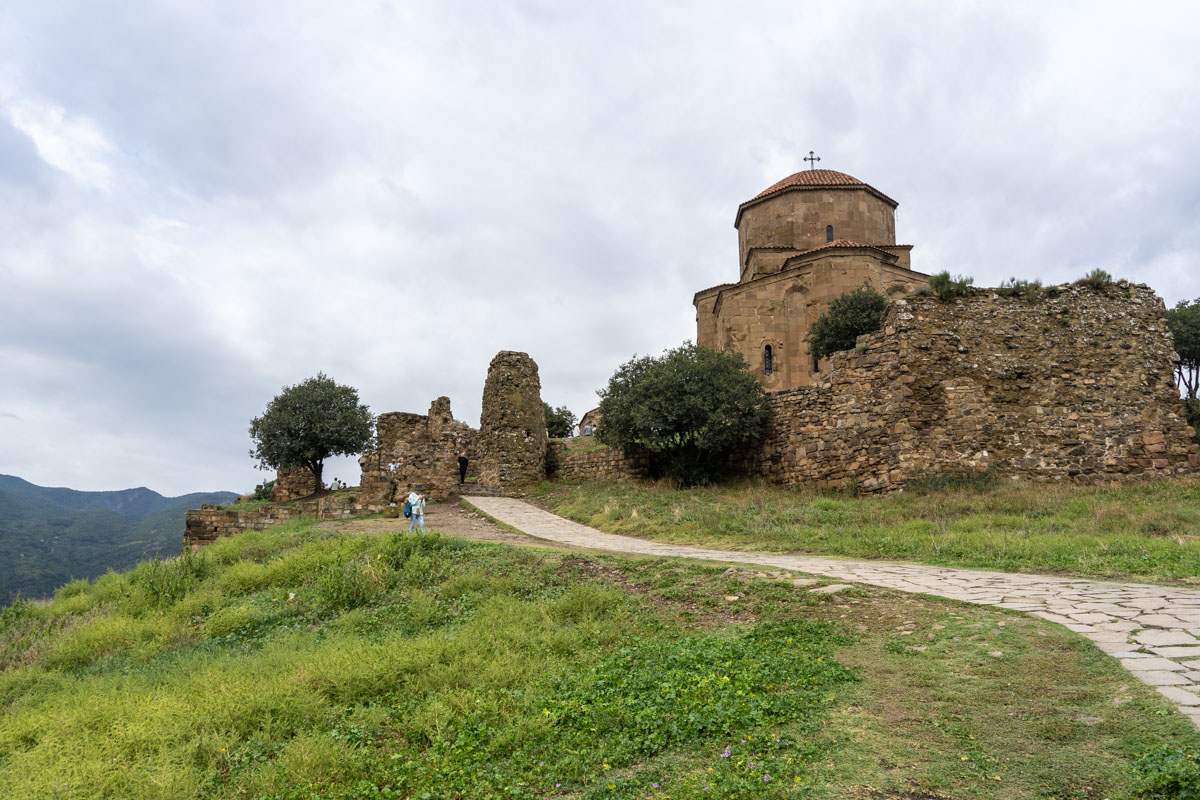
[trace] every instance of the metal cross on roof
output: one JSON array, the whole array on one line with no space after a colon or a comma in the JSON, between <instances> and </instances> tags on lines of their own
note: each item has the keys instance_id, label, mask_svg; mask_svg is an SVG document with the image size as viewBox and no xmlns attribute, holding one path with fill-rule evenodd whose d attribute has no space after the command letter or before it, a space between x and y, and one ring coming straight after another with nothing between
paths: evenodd
<instances>
[{"instance_id":1,"label":"metal cross on roof","mask_svg":"<svg viewBox=\"0 0 1200 800\"><path fill-rule=\"evenodd\" d=\"M810 170L815 170L815 163L821 160L820 157L814 157L814 151L810 150L809 156L804 158L803 161L811 162L810 166Z\"/></svg>"}]
</instances>

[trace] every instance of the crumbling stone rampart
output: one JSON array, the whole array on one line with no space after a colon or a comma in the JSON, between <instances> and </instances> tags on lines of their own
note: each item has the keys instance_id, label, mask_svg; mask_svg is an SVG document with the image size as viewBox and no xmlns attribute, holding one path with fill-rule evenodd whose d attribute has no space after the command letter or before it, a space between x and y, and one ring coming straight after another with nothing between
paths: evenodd
<instances>
[{"instance_id":1,"label":"crumbling stone rampart","mask_svg":"<svg viewBox=\"0 0 1200 800\"><path fill-rule=\"evenodd\" d=\"M628 480L640 479L649 477L648 457L644 452L639 454L627 454L621 449L602 446L593 446L586 448L572 447L570 442L551 439L548 443L547 456L547 472L549 477L569 481Z\"/></svg>"},{"instance_id":2,"label":"crumbling stone rampart","mask_svg":"<svg viewBox=\"0 0 1200 800\"><path fill-rule=\"evenodd\" d=\"M271 502L288 502L313 495L316 491L316 482L312 472L305 468L290 470L282 470L278 472L271 493Z\"/></svg>"},{"instance_id":3,"label":"crumbling stone rampart","mask_svg":"<svg viewBox=\"0 0 1200 800\"><path fill-rule=\"evenodd\" d=\"M512 351L501 351L491 361L483 393L480 432L480 450L482 455L479 480L481 484L507 489L526 486L545 477L547 437L537 364L526 354Z\"/></svg>"},{"instance_id":4,"label":"crumbling stone rampart","mask_svg":"<svg viewBox=\"0 0 1200 800\"><path fill-rule=\"evenodd\" d=\"M410 486L420 484L428 497L442 499L454 492L459 478L458 456L466 456L476 471L479 451L479 432L464 423L453 420L449 397L438 397L431 405L428 415L399 412L381 414L377 420L377 448L359 458L362 476L359 484L368 499L384 505L407 494Z\"/></svg>"},{"instance_id":5,"label":"crumbling stone rampart","mask_svg":"<svg viewBox=\"0 0 1200 800\"><path fill-rule=\"evenodd\" d=\"M327 494L298 501L242 509L223 509L211 504L203 504L200 509L186 511L183 549L200 549L218 538L251 530L261 530L275 524L302 517L330 520L347 519L381 511L383 506L369 501L361 492Z\"/></svg>"},{"instance_id":6,"label":"crumbling stone rampart","mask_svg":"<svg viewBox=\"0 0 1200 800\"><path fill-rule=\"evenodd\" d=\"M989 468L1006 477L1030 481L1115 482L1184 473L1200 465L1172 378L1175 356L1162 302L1147 286L1120 283L1099 290L1080 286L1053 287L1034 299L1004 297L991 290L977 290L954 303L944 303L932 297L914 297L895 302L879 333L860 337L857 348L833 355L830 369L818 385L772 394L770 426L743 469L783 484L839 488L853 484L866 491L889 491L927 473Z\"/></svg>"}]
</instances>

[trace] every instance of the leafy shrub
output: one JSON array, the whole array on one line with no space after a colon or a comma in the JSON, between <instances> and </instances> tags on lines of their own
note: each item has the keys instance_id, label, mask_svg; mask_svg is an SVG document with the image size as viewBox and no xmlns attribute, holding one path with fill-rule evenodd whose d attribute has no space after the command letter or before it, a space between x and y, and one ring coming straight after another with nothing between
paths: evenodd
<instances>
[{"instance_id":1,"label":"leafy shrub","mask_svg":"<svg viewBox=\"0 0 1200 800\"><path fill-rule=\"evenodd\" d=\"M270 501L275 483L274 479L265 481L260 485L256 486L252 499L256 501Z\"/></svg>"},{"instance_id":2,"label":"leafy shrub","mask_svg":"<svg viewBox=\"0 0 1200 800\"><path fill-rule=\"evenodd\" d=\"M196 555L189 547L179 559L163 560L156 559L140 563L129 574L129 579L132 586L141 588L152 606L161 608L173 604L186 595L190 589L199 584L210 572L211 566L204 554Z\"/></svg>"},{"instance_id":3,"label":"leafy shrub","mask_svg":"<svg viewBox=\"0 0 1200 800\"><path fill-rule=\"evenodd\" d=\"M251 561L241 561L232 564L221 573L219 580L219 587L226 595L235 596L255 592L269 585L270 575L265 566Z\"/></svg>"},{"instance_id":4,"label":"leafy shrub","mask_svg":"<svg viewBox=\"0 0 1200 800\"><path fill-rule=\"evenodd\" d=\"M1169 746L1160 746L1141 756L1130 768L1137 796L1146 800L1200 800L1200 751Z\"/></svg>"},{"instance_id":5,"label":"leafy shrub","mask_svg":"<svg viewBox=\"0 0 1200 800\"><path fill-rule=\"evenodd\" d=\"M572 588L550 605L549 613L552 618L561 622L576 622L605 616L622 603L625 597L619 590L590 584L583 584Z\"/></svg>"},{"instance_id":6,"label":"leafy shrub","mask_svg":"<svg viewBox=\"0 0 1200 800\"><path fill-rule=\"evenodd\" d=\"M219 609L212 614L205 623L205 629L209 637L216 638L227 636L240 631L245 631L251 628L255 620L255 614L247 604L239 606L227 606Z\"/></svg>"},{"instance_id":7,"label":"leafy shrub","mask_svg":"<svg viewBox=\"0 0 1200 800\"><path fill-rule=\"evenodd\" d=\"M392 569L380 559L365 554L355 559L329 565L316 576L312 583L318 603L326 608L334 610L344 610L356 608L376 602L387 590Z\"/></svg>"},{"instance_id":8,"label":"leafy shrub","mask_svg":"<svg viewBox=\"0 0 1200 800\"><path fill-rule=\"evenodd\" d=\"M834 299L826 310L813 324L807 336L812 356L816 358L824 358L832 353L854 347L858 336L878 330L888 306L887 297L869 286L863 285Z\"/></svg>"},{"instance_id":9,"label":"leafy shrub","mask_svg":"<svg viewBox=\"0 0 1200 800\"><path fill-rule=\"evenodd\" d=\"M55 592L53 597L57 600L61 600L76 596L85 593L91 586L90 582L86 579L76 579L60 586Z\"/></svg>"},{"instance_id":10,"label":"leafy shrub","mask_svg":"<svg viewBox=\"0 0 1200 800\"><path fill-rule=\"evenodd\" d=\"M185 624L207 617L225 604L226 599L218 589L203 587L190 592L173 606L169 611L171 618Z\"/></svg>"},{"instance_id":11,"label":"leafy shrub","mask_svg":"<svg viewBox=\"0 0 1200 800\"><path fill-rule=\"evenodd\" d=\"M973 277L959 275L952 277L948 271L943 271L930 277L929 284L932 291L944 302L949 302L959 297L967 296L973 283Z\"/></svg>"},{"instance_id":12,"label":"leafy shrub","mask_svg":"<svg viewBox=\"0 0 1200 800\"><path fill-rule=\"evenodd\" d=\"M1074 283L1078 286L1083 286L1097 290L1101 290L1113 283L1113 278L1108 272L1099 268L1095 268L1084 277Z\"/></svg>"},{"instance_id":13,"label":"leafy shrub","mask_svg":"<svg viewBox=\"0 0 1200 800\"><path fill-rule=\"evenodd\" d=\"M134 619L123 615L100 617L80 626L71 629L58 638L47 654L45 662L48 668L70 670L82 668L108 655L150 642L158 632L158 626L151 621Z\"/></svg>"},{"instance_id":14,"label":"leafy shrub","mask_svg":"<svg viewBox=\"0 0 1200 800\"><path fill-rule=\"evenodd\" d=\"M35 608L33 604L17 595L11 603L0 610L0 633L5 632L18 621L32 615Z\"/></svg>"},{"instance_id":15,"label":"leafy shrub","mask_svg":"<svg viewBox=\"0 0 1200 800\"><path fill-rule=\"evenodd\" d=\"M709 483L722 473L732 452L757 437L767 417L766 396L761 384L749 371L740 353L720 352L685 341L681 347L666 351L660 358L638 357L620 366L600 393L601 441L610 446L649 452L654 467L675 480L689 484Z\"/></svg>"},{"instance_id":16,"label":"leafy shrub","mask_svg":"<svg viewBox=\"0 0 1200 800\"><path fill-rule=\"evenodd\" d=\"M997 290L998 295L1009 297L1021 297L1028 300L1035 299L1040 296L1043 287L1040 280L1024 280L1013 277L1002 282Z\"/></svg>"}]
</instances>

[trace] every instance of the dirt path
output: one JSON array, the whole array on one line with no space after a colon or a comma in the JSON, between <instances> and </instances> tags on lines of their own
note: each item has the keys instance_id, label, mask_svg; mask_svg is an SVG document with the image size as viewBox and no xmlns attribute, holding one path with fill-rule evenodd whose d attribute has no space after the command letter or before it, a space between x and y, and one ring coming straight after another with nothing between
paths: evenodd
<instances>
[{"instance_id":1,"label":"dirt path","mask_svg":"<svg viewBox=\"0 0 1200 800\"><path fill-rule=\"evenodd\" d=\"M425 514L425 526L446 536L482 541L499 542L523 546L562 549L576 549L571 546L519 533L498 524L453 500L428 504ZM355 532L384 533L408 529L409 519L394 518L358 519L325 522L321 526L322 530Z\"/></svg>"}]
</instances>

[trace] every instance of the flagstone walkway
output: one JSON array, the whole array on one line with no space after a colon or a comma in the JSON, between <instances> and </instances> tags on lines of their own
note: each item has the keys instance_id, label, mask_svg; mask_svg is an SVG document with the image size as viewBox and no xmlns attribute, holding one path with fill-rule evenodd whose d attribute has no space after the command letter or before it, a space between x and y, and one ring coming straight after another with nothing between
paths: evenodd
<instances>
[{"instance_id":1,"label":"flagstone walkway","mask_svg":"<svg viewBox=\"0 0 1200 800\"><path fill-rule=\"evenodd\" d=\"M522 501L503 497L471 497L465 501L484 513L531 536L585 548L668 557L678 557L753 564L882 587L1016 610L1058 623L1091 639L1098 647L1114 657L1144 683L1154 687L1200 727L1200 591L1173 587L939 567L904 563L855 561L720 550L659 543L632 537L607 534L549 513ZM814 591L837 591L829 586Z\"/></svg>"}]
</instances>

